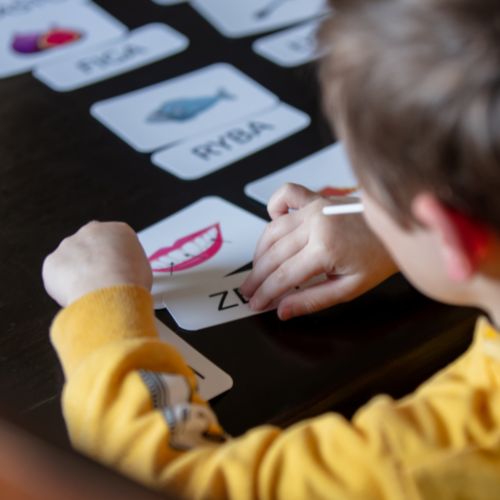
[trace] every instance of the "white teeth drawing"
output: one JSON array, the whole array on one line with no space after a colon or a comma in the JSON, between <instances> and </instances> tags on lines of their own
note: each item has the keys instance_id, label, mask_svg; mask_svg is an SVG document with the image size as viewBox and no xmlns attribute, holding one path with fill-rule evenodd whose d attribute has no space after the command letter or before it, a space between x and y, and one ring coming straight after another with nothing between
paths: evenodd
<instances>
[{"instance_id":1,"label":"white teeth drawing","mask_svg":"<svg viewBox=\"0 0 500 500\"><path fill-rule=\"evenodd\" d=\"M156 272L163 272L172 274L177 271L185 270L199 265L214 256L220 249L222 245L222 237L219 224L217 223L210 227L186 237L180 239L171 247L160 249L151 256L149 258L152 269Z\"/></svg>"}]
</instances>

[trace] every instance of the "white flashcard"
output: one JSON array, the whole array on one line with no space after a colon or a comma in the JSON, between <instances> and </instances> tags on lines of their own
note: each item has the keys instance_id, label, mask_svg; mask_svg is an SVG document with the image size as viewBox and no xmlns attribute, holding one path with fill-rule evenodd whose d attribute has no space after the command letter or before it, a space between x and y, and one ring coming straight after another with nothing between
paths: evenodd
<instances>
[{"instance_id":1,"label":"white flashcard","mask_svg":"<svg viewBox=\"0 0 500 500\"><path fill-rule=\"evenodd\" d=\"M276 33L257 40L252 45L254 51L265 58L283 67L292 67L301 65L314 60L322 56L324 52L320 51L316 35L321 23L318 21L314 21Z\"/></svg>"},{"instance_id":2,"label":"white flashcard","mask_svg":"<svg viewBox=\"0 0 500 500\"><path fill-rule=\"evenodd\" d=\"M307 127L310 123L310 116L282 102L279 106L256 116L251 116L240 122L232 124L210 132L200 137L183 142L178 145L155 153L152 157L152 162L161 168L183 179L190 180L197 179L246 157L275 143Z\"/></svg>"},{"instance_id":3,"label":"white flashcard","mask_svg":"<svg viewBox=\"0 0 500 500\"><path fill-rule=\"evenodd\" d=\"M302 185L312 190L328 196L359 196L359 182L355 176L342 143L336 143L300 161L245 186L245 192L247 196L267 205L272 195L284 184L288 182Z\"/></svg>"},{"instance_id":4,"label":"white flashcard","mask_svg":"<svg viewBox=\"0 0 500 500\"><path fill-rule=\"evenodd\" d=\"M278 97L229 64L218 63L176 78L94 104L91 108L91 114L139 152L151 152L162 147L235 121L277 105L279 101Z\"/></svg>"},{"instance_id":5,"label":"white flashcard","mask_svg":"<svg viewBox=\"0 0 500 500\"><path fill-rule=\"evenodd\" d=\"M274 30L298 23L320 15L328 11L325 0L201 0L194 0L190 4L226 37L235 38L247 36Z\"/></svg>"},{"instance_id":6,"label":"white flashcard","mask_svg":"<svg viewBox=\"0 0 500 500\"><path fill-rule=\"evenodd\" d=\"M298 290L307 288L315 284L325 281L325 274L315 278L307 283L288 292L272 302L265 311L255 312L250 309L247 298L242 295L239 288L251 271L247 271L217 280L212 280L194 287L168 292L163 295L163 303L178 325L183 329L189 331L195 331L263 313L276 309L283 298Z\"/></svg>"},{"instance_id":7,"label":"white flashcard","mask_svg":"<svg viewBox=\"0 0 500 500\"><path fill-rule=\"evenodd\" d=\"M42 65L34 69L34 76L56 91L70 91L132 70L171 56L184 50L188 47L189 41L186 37L167 25L160 23L152 23L136 29L117 40L109 41L97 46L90 47L58 62Z\"/></svg>"},{"instance_id":8,"label":"white flashcard","mask_svg":"<svg viewBox=\"0 0 500 500\"><path fill-rule=\"evenodd\" d=\"M25 72L40 64L44 64L70 54L74 51L121 36L127 31L126 27L97 5L89 1L77 0L12 0L0 2L0 78L6 77Z\"/></svg>"},{"instance_id":9,"label":"white flashcard","mask_svg":"<svg viewBox=\"0 0 500 500\"><path fill-rule=\"evenodd\" d=\"M267 222L218 197L206 197L158 223L137 234L151 264L153 272L153 283L152 294L155 301L155 308L162 308L161 298L166 291L176 292L188 287L197 286L207 281L213 281L232 273L253 260L254 251Z\"/></svg>"},{"instance_id":10,"label":"white flashcard","mask_svg":"<svg viewBox=\"0 0 500 500\"><path fill-rule=\"evenodd\" d=\"M176 348L182 355L186 363L195 373L198 384L198 393L204 400L208 401L225 392L233 387L233 382L232 378L181 338L155 317L155 322L160 340L169 344Z\"/></svg>"}]
</instances>

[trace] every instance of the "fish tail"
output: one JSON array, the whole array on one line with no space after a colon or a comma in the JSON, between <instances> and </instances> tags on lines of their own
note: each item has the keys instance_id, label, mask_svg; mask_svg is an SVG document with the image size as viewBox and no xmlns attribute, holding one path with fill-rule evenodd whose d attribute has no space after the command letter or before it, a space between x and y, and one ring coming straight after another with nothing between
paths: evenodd
<instances>
[{"instance_id":1,"label":"fish tail","mask_svg":"<svg viewBox=\"0 0 500 500\"><path fill-rule=\"evenodd\" d=\"M236 96L232 94L231 94L224 88L220 88L218 92L217 97L220 99L229 99L231 100L236 98Z\"/></svg>"}]
</instances>

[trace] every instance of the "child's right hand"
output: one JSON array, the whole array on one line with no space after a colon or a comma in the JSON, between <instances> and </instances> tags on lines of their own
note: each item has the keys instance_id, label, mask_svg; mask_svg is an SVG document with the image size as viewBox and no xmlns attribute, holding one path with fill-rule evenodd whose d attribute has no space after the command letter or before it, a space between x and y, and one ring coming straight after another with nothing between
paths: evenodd
<instances>
[{"instance_id":1,"label":"child's right hand","mask_svg":"<svg viewBox=\"0 0 500 500\"><path fill-rule=\"evenodd\" d=\"M283 320L318 311L355 298L374 287L396 272L397 268L386 250L365 224L363 217L357 214L326 216L322 214L322 206L331 205L334 199L323 196L298 185L289 183L281 187L273 196L267 207L272 220L260 238L254 257L253 270L239 290L247 297L251 297L250 306L255 311L264 310L272 301L288 291L307 282L314 277L325 273L328 281L292 294L281 301L278 310L279 317ZM289 213L289 208L297 211Z\"/></svg>"},{"instance_id":2,"label":"child's right hand","mask_svg":"<svg viewBox=\"0 0 500 500\"><path fill-rule=\"evenodd\" d=\"M127 224L115 222L105 223L91 222L80 229L77 233L63 240L57 249L45 259L42 272L44 284L47 293L63 307L67 306L84 295L98 289L127 284L138 285L150 290L152 285L152 272L150 264L136 234Z\"/></svg>"}]
</instances>

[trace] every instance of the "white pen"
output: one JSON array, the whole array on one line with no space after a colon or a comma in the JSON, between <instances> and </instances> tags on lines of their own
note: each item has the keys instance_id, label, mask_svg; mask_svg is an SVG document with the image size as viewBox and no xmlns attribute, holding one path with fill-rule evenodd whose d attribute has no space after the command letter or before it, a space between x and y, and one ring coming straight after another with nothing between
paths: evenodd
<instances>
[{"instance_id":1,"label":"white pen","mask_svg":"<svg viewBox=\"0 0 500 500\"><path fill-rule=\"evenodd\" d=\"M364 207L362 203L345 203L347 204L342 204L327 206L323 207L322 212L326 215L346 214L355 213L360 213L364 211Z\"/></svg>"}]
</instances>

